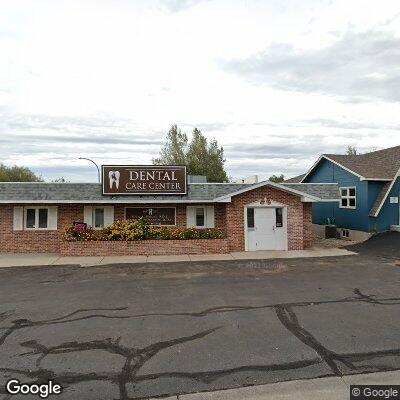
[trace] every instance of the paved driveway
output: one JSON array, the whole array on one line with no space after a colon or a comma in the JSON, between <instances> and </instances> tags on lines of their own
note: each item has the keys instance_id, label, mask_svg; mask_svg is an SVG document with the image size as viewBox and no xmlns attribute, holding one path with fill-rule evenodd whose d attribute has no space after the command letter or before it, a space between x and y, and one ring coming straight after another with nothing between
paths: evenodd
<instances>
[{"instance_id":1,"label":"paved driveway","mask_svg":"<svg viewBox=\"0 0 400 400\"><path fill-rule=\"evenodd\" d=\"M327 258L256 261L223 261L204 263L185 263L118 265L84 268L73 266L0 269L0 396L6 397L3 384L13 376L25 382L53 379L63 385L65 389L61 399L133 399L259 384L286 380L400 369L400 268L395 250L389 258L381 258L378 254Z\"/></svg>"}]
</instances>

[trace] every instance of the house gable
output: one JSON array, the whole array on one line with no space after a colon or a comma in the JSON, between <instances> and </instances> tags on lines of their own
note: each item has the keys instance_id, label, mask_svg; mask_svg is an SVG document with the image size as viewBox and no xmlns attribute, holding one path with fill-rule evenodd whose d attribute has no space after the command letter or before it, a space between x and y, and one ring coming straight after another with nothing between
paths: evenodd
<instances>
[{"instance_id":1,"label":"house gable","mask_svg":"<svg viewBox=\"0 0 400 400\"><path fill-rule=\"evenodd\" d=\"M332 174L334 171L333 166L337 166L342 170L347 172L364 181L364 177L349 169L325 155L321 155L319 158L310 169L307 173L303 175L303 178L299 182L304 183L311 182L310 177L314 176L316 172L321 170L326 172L324 165L329 164L332 168ZM327 181L320 181L329 183L331 178L328 173ZM322 172L317 172L318 175Z\"/></svg>"},{"instance_id":2,"label":"house gable","mask_svg":"<svg viewBox=\"0 0 400 400\"><path fill-rule=\"evenodd\" d=\"M304 183L337 183L339 187L355 187L357 196L356 203L356 209L348 209L340 208L337 203L316 203L313 207L313 223L320 224L325 224L327 218L334 218L339 227L362 231L369 231L369 225L368 216L370 208L368 201L368 181L362 180L357 176L333 162L325 158L321 158L318 163L303 180Z\"/></svg>"}]
</instances>

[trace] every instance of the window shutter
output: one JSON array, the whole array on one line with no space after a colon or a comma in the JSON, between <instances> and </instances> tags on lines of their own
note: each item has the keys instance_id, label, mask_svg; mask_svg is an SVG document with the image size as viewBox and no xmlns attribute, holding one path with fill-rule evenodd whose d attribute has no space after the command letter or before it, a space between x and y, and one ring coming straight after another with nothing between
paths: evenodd
<instances>
[{"instance_id":1,"label":"window shutter","mask_svg":"<svg viewBox=\"0 0 400 400\"><path fill-rule=\"evenodd\" d=\"M195 207L188 206L186 207L187 219L187 226L188 228L195 227L196 225Z\"/></svg>"},{"instance_id":2,"label":"window shutter","mask_svg":"<svg viewBox=\"0 0 400 400\"><path fill-rule=\"evenodd\" d=\"M214 214L215 214L214 210L214 206L207 206L206 209L206 227L209 228L214 228L215 226L215 218Z\"/></svg>"},{"instance_id":3,"label":"window shutter","mask_svg":"<svg viewBox=\"0 0 400 400\"><path fill-rule=\"evenodd\" d=\"M24 210L22 206L15 206L13 212L13 229L14 231L18 231L23 230L24 223L23 225Z\"/></svg>"},{"instance_id":4,"label":"window shutter","mask_svg":"<svg viewBox=\"0 0 400 400\"><path fill-rule=\"evenodd\" d=\"M104 227L110 226L114 221L114 206L108 206L104 207Z\"/></svg>"},{"instance_id":5,"label":"window shutter","mask_svg":"<svg viewBox=\"0 0 400 400\"><path fill-rule=\"evenodd\" d=\"M57 230L57 224L58 214L57 210L59 208L56 206L52 206L48 207L48 229L51 230Z\"/></svg>"},{"instance_id":6,"label":"window shutter","mask_svg":"<svg viewBox=\"0 0 400 400\"><path fill-rule=\"evenodd\" d=\"M88 226L92 227L93 225L93 215L92 206L84 206L84 221Z\"/></svg>"}]
</instances>

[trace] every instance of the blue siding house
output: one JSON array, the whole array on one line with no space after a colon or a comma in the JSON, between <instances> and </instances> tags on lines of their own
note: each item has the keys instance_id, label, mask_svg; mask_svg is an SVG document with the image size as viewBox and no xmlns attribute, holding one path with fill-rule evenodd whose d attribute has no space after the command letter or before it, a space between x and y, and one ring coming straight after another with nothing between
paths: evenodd
<instances>
[{"instance_id":1,"label":"blue siding house","mask_svg":"<svg viewBox=\"0 0 400 400\"><path fill-rule=\"evenodd\" d=\"M381 232L391 230L400 230L400 205L399 201L400 189L400 146L390 148L359 155L345 155L323 154L305 175L286 181L287 184L298 182L303 183L336 183L339 187L339 202L317 203L313 204L313 223L320 225L326 224L327 218L333 219L335 223L341 230L342 236L353 238L362 233Z\"/></svg>"}]
</instances>

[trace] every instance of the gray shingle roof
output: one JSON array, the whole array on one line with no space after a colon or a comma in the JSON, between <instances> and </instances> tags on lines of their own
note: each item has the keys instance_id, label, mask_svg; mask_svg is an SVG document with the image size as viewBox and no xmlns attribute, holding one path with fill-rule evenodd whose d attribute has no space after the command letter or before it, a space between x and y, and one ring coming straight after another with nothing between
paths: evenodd
<instances>
[{"instance_id":1,"label":"gray shingle roof","mask_svg":"<svg viewBox=\"0 0 400 400\"><path fill-rule=\"evenodd\" d=\"M141 202L169 202L173 203L178 202L211 202L215 199L224 196L229 195L244 189L250 189L261 184L252 185L246 184L188 184L188 194L181 196L167 196L151 195L141 196L135 195L113 196L103 196L101 190L101 185L96 183L31 183L22 182L18 183L0 183L0 203L37 202L67 202L80 203L101 202L130 203ZM295 185L282 185L303 193L317 197L321 199L336 199L338 190L337 186L329 184L297 184Z\"/></svg>"},{"instance_id":2,"label":"gray shingle roof","mask_svg":"<svg viewBox=\"0 0 400 400\"><path fill-rule=\"evenodd\" d=\"M304 172L303 174L290 178L284 181L284 183L300 183L303 178L304 178L305 174Z\"/></svg>"},{"instance_id":3,"label":"gray shingle roof","mask_svg":"<svg viewBox=\"0 0 400 400\"><path fill-rule=\"evenodd\" d=\"M400 167L400 146L398 146L359 155L345 155L325 154L323 155L340 164L348 169L365 178L370 179L384 179L391 180L394 178Z\"/></svg>"},{"instance_id":4,"label":"gray shingle roof","mask_svg":"<svg viewBox=\"0 0 400 400\"><path fill-rule=\"evenodd\" d=\"M147 196L130 195L118 196L114 197L102 195L101 185L96 183L22 183L0 183L0 201L4 202L7 201L42 201L47 202L56 201L77 202L102 201L119 202L154 201L166 201L175 202L176 200L185 201L211 201L217 197L222 196L249 186L245 184L188 184L188 194L183 196L176 195L172 196L146 195Z\"/></svg>"},{"instance_id":5,"label":"gray shingle roof","mask_svg":"<svg viewBox=\"0 0 400 400\"><path fill-rule=\"evenodd\" d=\"M295 183L285 183L280 184L305 193L312 196L319 198L323 200L331 200L338 201L340 197L339 192L339 188L337 184L325 184L323 183L319 184Z\"/></svg>"}]
</instances>

